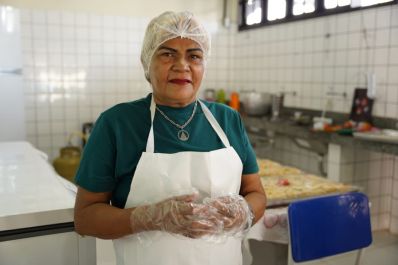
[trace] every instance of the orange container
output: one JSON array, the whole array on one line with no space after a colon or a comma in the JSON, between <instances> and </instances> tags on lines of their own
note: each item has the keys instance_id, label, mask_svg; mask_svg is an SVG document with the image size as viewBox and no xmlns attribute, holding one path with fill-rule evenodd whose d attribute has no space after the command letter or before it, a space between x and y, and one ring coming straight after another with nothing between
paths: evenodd
<instances>
[{"instance_id":1,"label":"orange container","mask_svg":"<svg viewBox=\"0 0 398 265\"><path fill-rule=\"evenodd\" d=\"M236 92L232 92L230 96L230 100L229 105L230 107L238 111L239 111L240 107L240 105L239 94Z\"/></svg>"}]
</instances>

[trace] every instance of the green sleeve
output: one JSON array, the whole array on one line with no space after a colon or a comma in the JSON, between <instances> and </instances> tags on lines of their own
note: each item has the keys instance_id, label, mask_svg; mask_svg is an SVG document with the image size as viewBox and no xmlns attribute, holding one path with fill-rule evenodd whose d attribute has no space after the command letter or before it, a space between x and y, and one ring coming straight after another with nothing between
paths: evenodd
<instances>
[{"instance_id":1,"label":"green sleeve","mask_svg":"<svg viewBox=\"0 0 398 265\"><path fill-rule=\"evenodd\" d=\"M243 162L243 170L242 174L251 174L258 173L259 170L255 153L253 149L247 134L246 130L239 113L238 112L239 128L240 126L242 140L245 153L245 158Z\"/></svg>"},{"instance_id":2,"label":"green sleeve","mask_svg":"<svg viewBox=\"0 0 398 265\"><path fill-rule=\"evenodd\" d=\"M89 139L84 149L83 156L77 173L75 179L76 184L92 192L108 192L113 190L116 184L115 171L116 150L115 145L115 135L110 123L104 115L103 113L96 122Z\"/></svg>"}]
</instances>

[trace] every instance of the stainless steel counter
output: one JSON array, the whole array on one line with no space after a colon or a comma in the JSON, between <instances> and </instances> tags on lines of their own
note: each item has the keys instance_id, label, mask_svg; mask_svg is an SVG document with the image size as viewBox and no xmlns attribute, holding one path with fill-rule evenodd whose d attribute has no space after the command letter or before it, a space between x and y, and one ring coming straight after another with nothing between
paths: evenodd
<instances>
[{"instance_id":1,"label":"stainless steel counter","mask_svg":"<svg viewBox=\"0 0 398 265\"><path fill-rule=\"evenodd\" d=\"M272 121L266 117L255 117L243 116L243 120L245 124L248 133L258 135L266 135L268 130L276 134L282 135L287 137L308 140L322 144L326 146L330 143L339 145L356 147L366 149L371 151L389 153L389 154L398 155L398 144L373 141L355 138L351 136L340 135L336 133L318 132L311 131L310 127L306 126L301 126L293 123L293 122L286 119L281 119L277 121Z\"/></svg>"}]
</instances>

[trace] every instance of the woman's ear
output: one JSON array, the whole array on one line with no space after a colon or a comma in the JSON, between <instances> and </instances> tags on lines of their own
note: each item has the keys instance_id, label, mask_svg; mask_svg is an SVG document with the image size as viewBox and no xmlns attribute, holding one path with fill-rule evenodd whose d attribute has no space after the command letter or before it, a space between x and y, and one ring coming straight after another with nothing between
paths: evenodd
<instances>
[{"instance_id":1,"label":"woman's ear","mask_svg":"<svg viewBox=\"0 0 398 265\"><path fill-rule=\"evenodd\" d=\"M148 73L144 75L146 76L145 77L148 82L151 83L150 80L149 73Z\"/></svg>"}]
</instances>

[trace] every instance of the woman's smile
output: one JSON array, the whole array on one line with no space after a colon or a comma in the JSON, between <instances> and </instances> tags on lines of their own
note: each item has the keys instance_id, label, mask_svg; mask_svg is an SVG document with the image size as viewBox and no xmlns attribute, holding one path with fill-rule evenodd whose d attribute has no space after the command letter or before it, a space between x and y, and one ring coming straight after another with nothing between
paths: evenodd
<instances>
[{"instance_id":1,"label":"woman's smile","mask_svg":"<svg viewBox=\"0 0 398 265\"><path fill-rule=\"evenodd\" d=\"M179 85L183 85L192 84L192 81L188 79L172 79L170 80L169 81L169 82L175 84Z\"/></svg>"}]
</instances>

